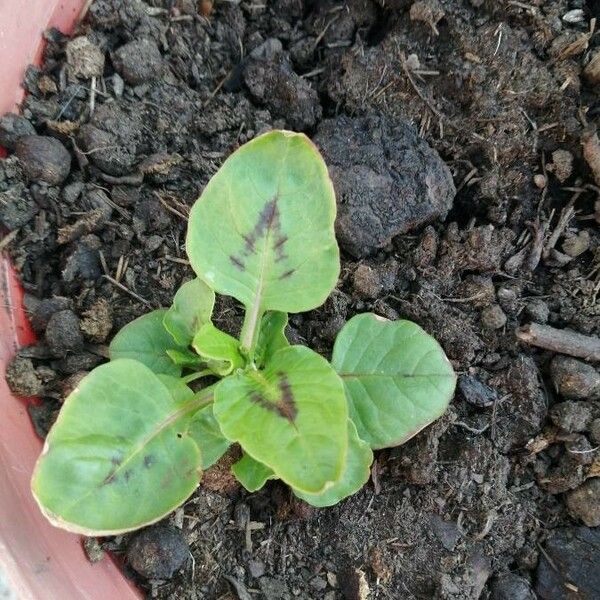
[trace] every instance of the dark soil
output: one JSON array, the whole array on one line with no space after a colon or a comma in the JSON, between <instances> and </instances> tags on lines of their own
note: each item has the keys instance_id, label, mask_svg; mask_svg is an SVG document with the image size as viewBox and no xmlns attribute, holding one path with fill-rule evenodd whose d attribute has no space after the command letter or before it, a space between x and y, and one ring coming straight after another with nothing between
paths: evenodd
<instances>
[{"instance_id":1,"label":"dark soil","mask_svg":"<svg viewBox=\"0 0 600 600\"><path fill-rule=\"evenodd\" d=\"M449 413L402 447L377 453L371 482L358 494L335 508L316 511L297 501L277 482L250 496L233 484L225 462L207 476L205 486L170 519L167 540L177 551L161 548L155 529L148 549L143 534L102 541L104 547L127 556L126 569L152 597L175 599L307 599L368 598L532 599L594 598L599 598L598 532L579 523L598 524L600 415L596 369L518 344L514 329L532 321L591 335L600 335L599 146L592 132L600 113L597 93L599 38L590 36L590 17L600 17L600 3L591 0L507 2L492 0L279 0L275 1L95 0L72 45L56 31L49 32L44 66L28 70L23 118L1 120L0 140L17 153L0 164L0 223L18 232L9 247L27 293L27 307L41 343L24 351L10 376L16 391L39 393L47 402L38 427L46 429L59 403L81 376L106 358L106 345L121 326L150 308L169 305L179 284L192 276L183 247L188 209L224 159L241 144L270 127L302 129L322 146L338 188L338 234L345 254L340 285L321 309L291 317L289 337L328 354L337 330L356 312L371 310L390 318L411 318L439 339L461 378ZM233 332L240 326L241 310L226 297L217 305L217 324ZM183 558L182 540L191 552L171 580L166 578ZM151 578L132 575L136 565Z\"/></svg>"}]
</instances>

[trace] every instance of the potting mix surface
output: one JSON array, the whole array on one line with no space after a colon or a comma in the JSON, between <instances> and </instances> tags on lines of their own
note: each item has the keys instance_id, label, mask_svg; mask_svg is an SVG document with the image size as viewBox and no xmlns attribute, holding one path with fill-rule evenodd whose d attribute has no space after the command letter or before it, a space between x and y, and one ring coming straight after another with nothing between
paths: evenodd
<instances>
[{"instance_id":1,"label":"potting mix surface","mask_svg":"<svg viewBox=\"0 0 600 600\"><path fill-rule=\"evenodd\" d=\"M179 284L193 276L183 248L189 208L225 158L241 144L271 127L304 131L316 142L329 166L338 197L337 233L343 256L340 284L322 308L291 317L288 337L329 356L336 333L354 313L370 310L390 319L412 319L439 340L459 375L458 391L447 414L402 447L377 452L371 480L362 491L334 508L317 510L293 498L285 486L273 481L256 494L245 493L229 472L235 450L206 473L197 494L165 522L140 533L86 543L94 560L108 549L124 556L125 570L153 599L408 599L419 598L519 600L600 597L600 391L600 376L593 365L519 341L515 331L531 322L592 337L600 335L599 142L594 129L599 109L600 58L594 18L600 16L597 0L502 1L490 0L220 0L96 0L72 39L50 30L43 67L28 69L22 116L0 119L0 143L16 153L0 163L0 222L11 234L1 242L10 252L26 292L26 307L41 342L21 351L6 375L15 393L44 398L30 413L41 436L47 432L63 399L86 372L107 359L107 345L120 327L150 309L169 305ZM237 334L243 313L234 300L219 298L215 324Z\"/></svg>"}]
</instances>

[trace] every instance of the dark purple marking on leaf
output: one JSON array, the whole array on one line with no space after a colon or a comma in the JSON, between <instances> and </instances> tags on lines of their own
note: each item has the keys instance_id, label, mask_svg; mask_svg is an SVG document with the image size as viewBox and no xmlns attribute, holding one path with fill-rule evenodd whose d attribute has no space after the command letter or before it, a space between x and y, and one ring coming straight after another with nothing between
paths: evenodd
<instances>
[{"instance_id":1,"label":"dark purple marking on leaf","mask_svg":"<svg viewBox=\"0 0 600 600\"><path fill-rule=\"evenodd\" d=\"M282 280L287 278L291 276L295 271L293 268L286 271L279 276L279 279Z\"/></svg>"},{"instance_id":2,"label":"dark purple marking on leaf","mask_svg":"<svg viewBox=\"0 0 600 600\"><path fill-rule=\"evenodd\" d=\"M279 198L275 195L270 201L266 203L259 217L259 220L253 233L255 233L257 238L262 236L266 231L280 227L279 218L279 212L277 203Z\"/></svg>"},{"instance_id":3,"label":"dark purple marking on leaf","mask_svg":"<svg viewBox=\"0 0 600 600\"><path fill-rule=\"evenodd\" d=\"M102 485L109 485L116 482L117 478L116 473L116 469L113 469L106 477L103 481Z\"/></svg>"},{"instance_id":4,"label":"dark purple marking on leaf","mask_svg":"<svg viewBox=\"0 0 600 600\"><path fill-rule=\"evenodd\" d=\"M245 251L246 255L253 254L255 251L255 239L249 235L244 235L243 237L245 244Z\"/></svg>"},{"instance_id":5,"label":"dark purple marking on leaf","mask_svg":"<svg viewBox=\"0 0 600 600\"><path fill-rule=\"evenodd\" d=\"M146 455L143 460L144 464L144 465L146 468L150 468L156 461L153 455Z\"/></svg>"},{"instance_id":6,"label":"dark purple marking on leaf","mask_svg":"<svg viewBox=\"0 0 600 600\"><path fill-rule=\"evenodd\" d=\"M275 263L287 258L284 248L288 238L281 230L280 214L278 207L278 197L274 196L271 200L267 202L260 213L256 224L250 233L241 235L244 241L244 247L238 255L230 255L230 260L234 266L240 270L245 270L245 258L257 253L256 245L258 240L266 236L269 232L273 232L276 236L273 248L276 254Z\"/></svg>"},{"instance_id":7,"label":"dark purple marking on leaf","mask_svg":"<svg viewBox=\"0 0 600 600\"><path fill-rule=\"evenodd\" d=\"M132 471L129 469L124 472L124 476L125 482L128 482L130 479L132 475Z\"/></svg>"},{"instance_id":8,"label":"dark purple marking on leaf","mask_svg":"<svg viewBox=\"0 0 600 600\"><path fill-rule=\"evenodd\" d=\"M233 255L230 255L230 260L233 265L240 270L243 271L245 270L245 264L240 259Z\"/></svg>"},{"instance_id":9,"label":"dark purple marking on leaf","mask_svg":"<svg viewBox=\"0 0 600 600\"><path fill-rule=\"evenodd\" d=\"M287 235L283 235L277 239L275 244L274 247L276 251L277 251L281 250L282 246L288 241L288 237Z\"/></svg>"},{"instance_id":10,"label":"dark purple marking on leaf","mask_svg":"<svg viewBox=\"0 0 600 600\"><path fill-rule=\"evenodd\" d=\"M279 410L281 411L280 414L292 422L297 418L297 409L290 383L285 373L279 372L278 374L279 380L278 384L282 395L282 397L278 405Z\"/></svg>"},{"instance_id":11,"label":"dark purple marking on leaf","mask_svg":"<svg viewBox=\"0 0 600 600\"><path fill-rule=\"evenodd\" d=\"M108 485L116 482L118 477L117 476L117 472L122 463L123 459L122 455L116 454L111 457L110 461L113 466L108 474L103 481L101 485Z\"/></svg>"},{"instance_id":12,"label":"dark purple marking on leaf","mask_svg":"<svg viewBox=\"0 0 600 600\"><path fill-rule=\"evenodd\" d=\"M288 239L288 235L282 235L275 241L274 249L276 253L276 257L275 262L279 262L288 258L287 254L284 251L284 245Z\"/></svg>"},{"instance_id":13,"label":"dark purple marking on leaf","mask_svg":"<svg viewBox=\"0 0 600 600\"><path fill-rule=\"evenodd\" d=\"M280 416L284 418L293 424L297 416L297 408L292 389L286 374L278 371L277 376L278 380L277 384L281 394L279 398L276 402L271 401L262 394L258 392L253 393L250 398L251 402L257 404L263 408L272 412L276 412Z\"/></svg>"}]
</instances>

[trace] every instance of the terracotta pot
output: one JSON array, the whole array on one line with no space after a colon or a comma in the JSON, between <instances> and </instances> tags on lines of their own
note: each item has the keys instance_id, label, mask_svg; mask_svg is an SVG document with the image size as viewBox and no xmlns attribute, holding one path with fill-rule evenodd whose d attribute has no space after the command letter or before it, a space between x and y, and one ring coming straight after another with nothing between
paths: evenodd
<instances>
[{"instance_id":1,"label":"terracotta pot","mask_svg":"<svg viewBox=\"0 0 600 600\"><path fill-rule=\"evenodd\" d=\"M42 442L35 434L26 409L28 400L14 398L7 387L4 375L7 363L20 346L31 343L34 339L22 305L22 293L17 279L6 257L0 255L0 568L20 600L137 600L142 596L123 575L111 558L91 565L83 551L81 538L53 527L41 515L30 492L29 482L33 466L41 450ZM39 60L42 48L42 32L51 25L67 32L72 28L85 4L85 0L0 0L0 115L17 108L24 94L20 85L26 66Z\"/></svg>"}]
</instances>

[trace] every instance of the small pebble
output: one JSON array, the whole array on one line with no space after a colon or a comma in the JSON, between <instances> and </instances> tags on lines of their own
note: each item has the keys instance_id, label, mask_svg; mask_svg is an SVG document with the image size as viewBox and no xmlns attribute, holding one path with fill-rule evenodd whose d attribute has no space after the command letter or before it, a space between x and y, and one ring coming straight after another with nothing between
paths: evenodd
<instances>
[{"instance_id":1,"label":"small pebble","mask_svg":"<svg viewBox=\"0 0 600 600\"><path fill-rule=\"evenodd\" d=\"M27 397L40 395L43 390L43 383L30 359L16 356L8 366L5 377L10 389L16 396Z\"/></svg>"},{"instance_id":2,"label":"small pebble","mask_svg":"<svg viewBox=\"0 0 600 600\"><path fill-rule=\"evenodd\" d=\"M265 565L262 561L258 560L250 560L248 563L248 569L252 577L259 578L263 576L265 572Z\"/></svg>"},{"instance_id":3,"label":"small pebble","mask_svg":"<svg viewBox=\"0 0 600 600\"><path fill-rule=\"evenodd\" d=\"M124 81L117 72L112 75L113 90L116 97L121 97L124 92Z\"/></svg>"},{"instance_id":4,"label":"small pebble","mask_svg":"<svg viewBox=\"0 0 600 600\"><path fill-rule=\"evenodd\" d=\"M103 75L105 59L104 52L86 36L81 36L73 39L68 42L65 48L69 72L72 76L84 79L89 79L93 77L100 77Z\"/></svg>"},{"instance_id":5,"label":"small pebble","mask_svg":"<svg viewBox=\"0 0 600 600\"><path fill-rule=\"evenodd\" d=\"M564 183L571 175L573 171L573 163L574 157L569 151L562 149L557 149L552 154L552 164L548 166L554 173L559 182Z\"/></svg>"},{"instance_id":6,"label":"small pebble","mask_svg":"<svg viewBox=\"0 0 600 600\"><path fill-rule=\"evenodd\" d=\"M163 70L163 60L159 48L154 40L146 38L140 38L126 44L114 52L113 57L113 63L115 67L124 80L130 84L135 86L143 84L161 77Z\"/></svg>"},{"instance_id":7,"label":"small pebble","mask_svg":"<svg viewBox=\"0 0 600 600\"><path fill-rule=\"evenodd\" d=\"M595 527L600 526L600 478L592 478L587 480L580 486L567 494L566 501L567 506L570 513L573 517L579 519L586 525L590 527Z\"/></svg>"},{"instance_id":8,"label":"small pebble","mask_svg":"<svg viewBox=\"0 0 600 600\"><path fill-rule=\"evenodd\" d=\"M556 389L564 398L576 400L600 400L600 373L593 367L585 362L566 356L558 355L551 362L550 369L552 380Z\"/></svg>"},{"instance_id":9,"label":"small pebble","mask_svg":"<svg viewBox=\"0 0 600 600\"><path fill-rule=\"evenodd\" d=\"M600 446L600 418L595 418L592 422L589 429L591 441L595 444Z\"/></svg>"},{"instance_id":10,"label":"small pebble","mask_svg":"<svg viewBox=\"0 0 600 600\"><path fill-rule=\"evenodd\" d=\"M103 298L99 298L87 311L83 313L83 318L81 322L81 330L92 342L101 343L105 341L113 327L112 309L107 300Z\"/></svg>"},{"instance_id":11,"label":"small pebble","mask_svg":"<svg viewBox=\"0 0 600 600\"><path fill-rule=\"evenodd\" d=\"M585 13L583 9L572 9L563 15L562 19L565 23L574 24L583 22L585 19Z\"/></svg>"},{"instance_id":12,"label":"small pebble","mask_svg":"<svg viewBox=\"0 0 600 600\"><path fill-rule=\"evenodd\" d=\"M200 0L198 4L198 11L202 16L206 17L210 16L213 10L213 4L214 4L213 0Z\"/></svg>"},{"instance_id":13,"label":"small pebble","mask_svg":"<svg viewBox=\"0 0 600 600\"><path fill-rule=\"evenodd\" d=\"M550 311L547 303L540 299L533 299L529 300L526 306L526 312L529 317L533 321L537 323L543 324L547 322L549 317Z\"/></svg>"},{"instance_id":14,"label":"small pebble","mask_svg":"<svg viewBox=\"0 0 600 600\"><path fill-rule=\"evenodd\" d=\"M71 308L73 305L73 301L68 298L60 296L53 296L55 297L48 298L35 302L30 311L28 308L28 313L30 317L33 328L38 334L44 331L52 315L57 312Z\"/></svg>"},{"instance_id":15,"label":"small pebble","mask_svg":"<svg viewBox=\"0 0 600 600\"><path fill-rule=\"evenodd\" d=\"M540 189L544 189L547 185L547 181L546 177L542 174L536 174L533 179L535 186Z\"/></svg>"},{"instance_id":16,"label":"small pebble","mask_svg":"<svg viewBox=\"0 0 600 600\"><path fill-rule=\"evenodd\" d=\"M503 304L509 304L514 302L517 298L517 293L515 289L507 286L503 286L498 289L497 294L498 301Z\"/></svg>"},{"instance_id":17,"label":"small pebble","mask_svg":"<svg viewBox=\"0 0 600 600\"><path fill-rule=\"evenodd\" d=\"M183 564L189 555L189 547L180 530L172 526L164 524L158 524L144 529L134 535L127 549L127 559L132 568L143 577L150 579L169 579Z\"/></svg>"},{"instance_id":18,"label":"small pebble","mask_svg":"<svg viewBox=\"0 0 600 600\"><path fill-rule=\"evenodd\" d=\"M548 537L540 554L535 578L537 595L540 600L597 600L600 596L600 530L583 526L571 527L560 527L548 532Z\"/></svg>"},{"instance_id":19,"label":"small pebble","mask_svg":"<svg viewBox=\"0 0 600 600\"><path fill-rule=\"evenodd\" d=\"M105 557L105 553L97 538L91 537L85 537L83 543L84 549L88 558L91 563L96 563L100 561Z\"/></svg>"},{"instance_id":20,"label":"small pebble","mask_svg":"<svg viewBox=\"0 0 600 600\"><path fill-rule=\"evenodd\" d=\"M327 587L327 582L323 577L319 576L315 576L309 583L310 586L314 589L318 591L324 591Z\"/></svg>"},{"instance_id":21,"label":"small pebble","mask_svg":"<svg viewBox=\"0 0 600 600\"><path fill-rule=\"evenodd\" d=\"M572 433L585 431L591 422L592 418L592 411L589 405L585 402L566 401L554 405L550 410L550 417L553 423L565 431Z\"/></svg>"},{"instance_id":22,"label":"small pebble","mask_svg":"<svg viewBox=\"0 0 600 600\"><path fill-rule=\"evenodd\" d=\"M257 59L268 60L272 59L276 55L283 51L283 46L281 42L278 38L269 38L250 52L250 57Z\"/></svg>"},{"instance_id":23,"label":"small pebble","mask_svg":"<svg viewBox=\"0 0 600 600\"><path fill-rule=\"evenodd\" d=\"M573 258L577 257L587 251L590 246L590 236L588 231L584 230L574 235L567 236L562 244L562 251L568 256Z\"/></svg>"},{"instance_id":24,"label":"small pebble","mask_svg":"<svg viewBox=\"0 0 600 600\"><path fill-rule=\"evenodd\" d=\"M513 573L507 573L495 577L491 585L491 600L536 600L536 596L532 590L527 579Z\"/></svg>"},{"instance_id":25,"label":"small pebble","mask_svg":"<svg viewBox=\"0 0 600 600\"><path fill-rule=\"evenodd\" d=\"M360 297L364 299L373 299L378 296L382 289L381 279L378 273L368 265L362 264L356 268L353 277L353 285L355 290Z\"/></svg>"},{"instance_id":26,"label":"small pebble","mask_svg":"<svg viewBox=\"0 0 600 600\"><path fill-rule=\"evenodd\" d=\"M48 346L53 355L58 356L63 356L68 352L75 352L82 349L84 340L80 327L80 321L76 314L70 310L63 310L55 313L51 316L47 326L45 335Z\"/></svg>"},{"instance_id":27,"label":"small pebble","mask_svg":"<svg viewBox=\"0 0 600 600\"><path fill-rule=\"evenodd\" d=\"M436 24L446 15L441 5L437 0L418 0L412 4L409 14L411 21L420 21L428 24L436 35L438 35Z\"/></svg>"},{"instance_id":28,"label":"small pebble","mask_svg":"<svg viewBox=\"0 0 600 600\"><path fill-rule=\"evenodd\" d=\"M467 402L480 408L486 408L492 406L498 398L497 391L489 386L481 382L477 379L469 375L461 375L458 380L458 387Z\"/></svg>"},{"instance_id":29,"label":"small pebble","mask_svg":"<svg viewBox=\"0 0 600 600\"><path fill-rule=\"evenodd\" d=\"M36 134L35 128L29 121L23 117L12 113L8 113L0 118L0 146L10 151L14 151L17 141L22 137Z\"/></svg>"},{"instance_id":30,"label":"small pebble","mask_svg":"<svg viewBox=\"0 0 600 600\"><path fill-rule=\"evenodd\" d=\"M71 155L59 140L48 136L28 135L19 138L15 146L15 152L25 173L30 180L46 182L50 185L60 185L69 175L71 164Z\"/></svg>"},{"instance_id":31,"label":"small pebble","mask_svg":"<svg viewBox=\"0 0 600 600\"><path fill-rule=\"evenodd\" d=\"M26 407L37 435L42 438L45 438L56 419L58 415L59 406L55 402L47 400L38 405L31 403Z\"/></svg>"},{"instance_id":32,"label":"small pebble","mask_svg":"<svg viewBox=\"0 0 600 600\"><path fill-rule=\"evenodd\" d=\"M507 323L507 316L499 305L491 305L483 310L481 314L481 319L483 326L487 329L494 330L502 328Z\"/></svg>"},{"instance_id":33,"label":"small pebble","mask_svg":"<svg viewBox=\"0 0 600 600\"><path fill-rule=\"evenodd\" d=\"M57 364L57 369L63 373L68 375L75 374L82 371L90 371L100 363L103 359L97 354L84 351L73 354L67 354L65 358L61 359Z\"/></svg>"},{"instance_id":34,"label":"small pebble","mask_svg":"<svg viewBox=\"0 0 600 600\"><path fill-rule=\"evenodd\" d=\"M429 518L429 525L431 531L445 549L452 552L461 537L461 532L456 523L450 521L446 521L436 514L432 514Z\"/></svg>"}]
</instances>

